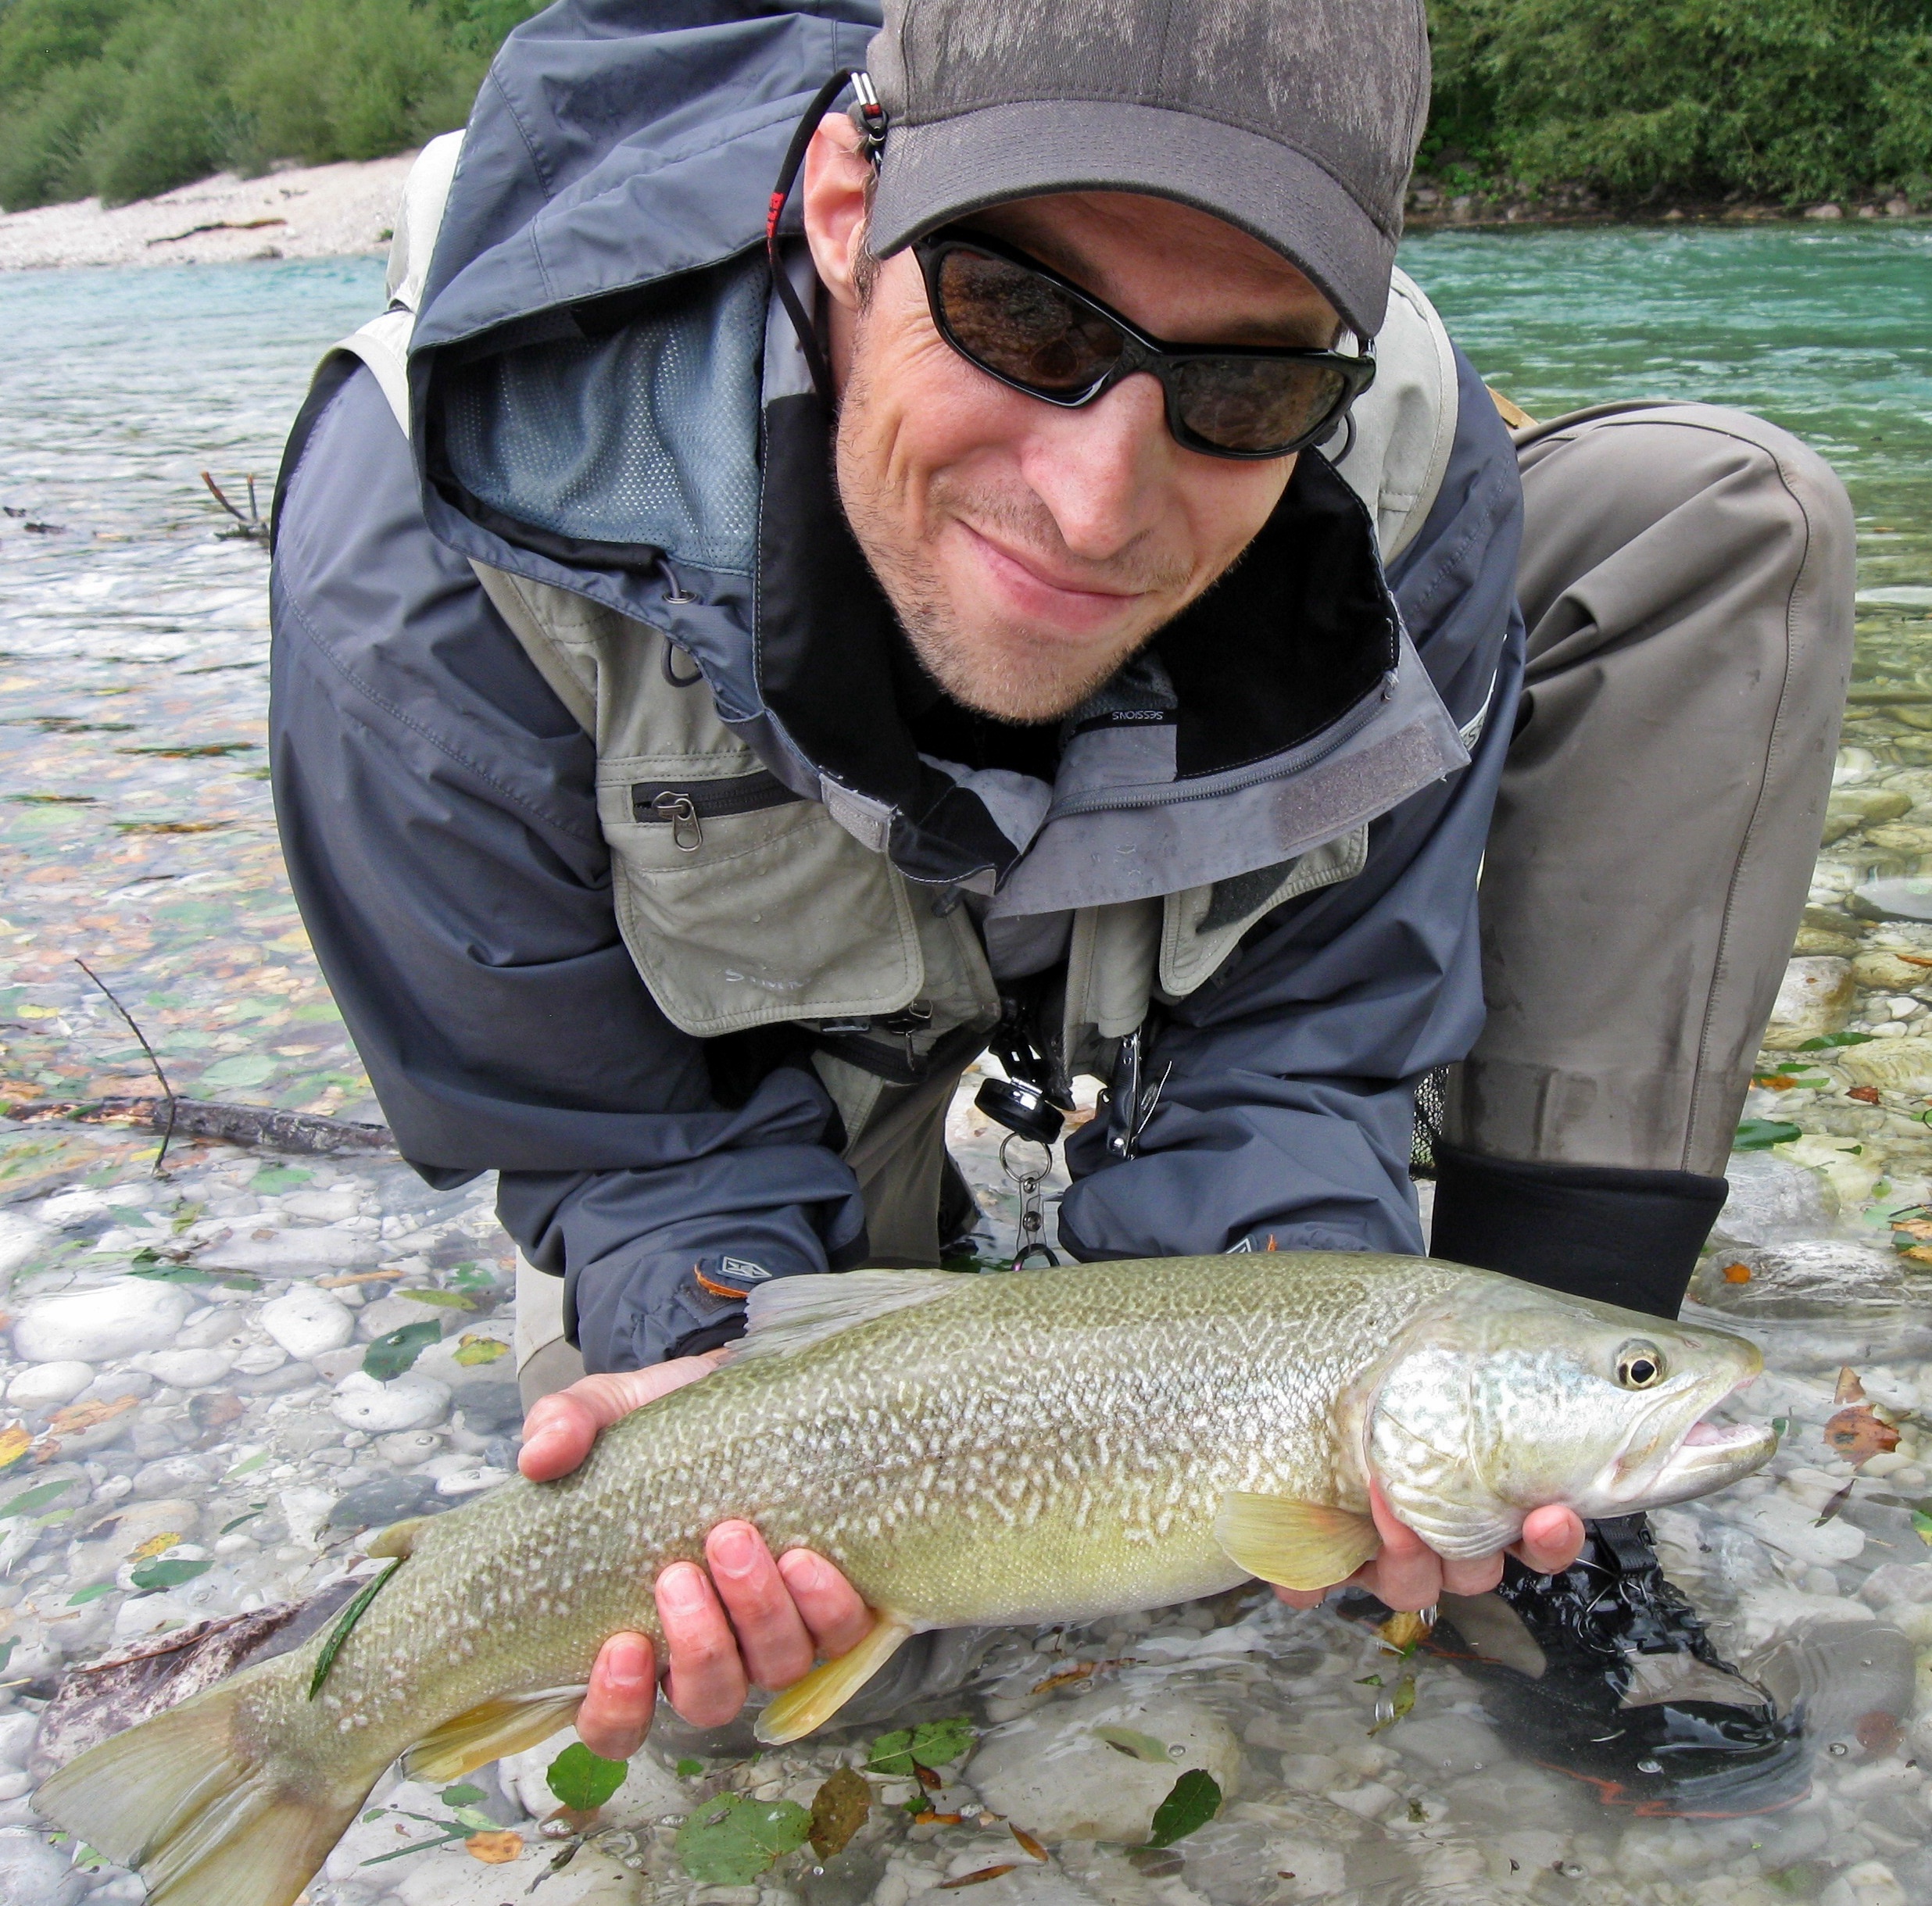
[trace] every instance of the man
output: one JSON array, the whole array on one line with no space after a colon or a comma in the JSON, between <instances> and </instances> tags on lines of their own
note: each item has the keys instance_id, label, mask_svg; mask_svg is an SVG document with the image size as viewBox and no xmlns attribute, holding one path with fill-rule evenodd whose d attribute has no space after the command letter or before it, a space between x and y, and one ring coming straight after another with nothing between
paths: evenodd
<instances>
[{"instance_id":1,"label":"man","mask_svg":"<svg viewBox=\"0 0 1932 1906\"><path fill-rule=\"evenodd\" d=\"M1108 1110L1073 1140L1059 1236L1076 1258L1273 1248L1422 1249L1408 1164L1417 1081L1454 1062L1433 1242L1440 1254L1671 1314L1724 1192L1721 1165L1815 850L1849 642L1849 514L1830 473L1782 432L1728 412L1637 406L1507 434L1487 392L1392 259L1428 91L1426 40L1415 0L895 0L880 33L866 0L792 12L564 0L512 36L460 143L438 142L413 176L385 316L326 365L292 436L277 511L275 757L279 816L303 914L405 1154L435 1183L498 1169L502 1217L535 1270L519 1282L528 1474L561 1473L616 1414L707 1370L764 1278L939 1258L963 1215L942 1135L953 1082L989 1040L1050 1101L1081 1071L1110 1082ZM830 1565L732 1524L659 1585L673 1704L706 1723L852 1643L864 1611ZM606 1648L579 1729L606 1752L636 1744L659 1666L638 1636ZM1501 1564L1444 1565L1386 1518L1371 1586L1398 1606L1490 1586ZM1525 1531L1527 1583L1568 1568L1583 1531L1558 1509ZM1593 1565L1655 1575L1626 1531L1597 1542ZM820 115L846 67L868 72L853 113ZM545 1275L564 1279L556 1325L535 1323ZM785 152L809 138L797 199Z\"/></svg>"}]
</instances>

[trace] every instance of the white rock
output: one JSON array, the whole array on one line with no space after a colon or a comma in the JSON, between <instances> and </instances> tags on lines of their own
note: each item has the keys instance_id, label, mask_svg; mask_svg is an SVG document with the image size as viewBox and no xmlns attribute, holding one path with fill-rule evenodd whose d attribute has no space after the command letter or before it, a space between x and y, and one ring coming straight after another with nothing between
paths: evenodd
<instances>
[{"instance_id":1,"label":"white rock","mask_svg":"<svg viewBox=\"0 0 1932 1906\"><path fill-rule=\"evenodd\" d=\"M449 1408L451 1393L445 1385L410 1371L385 1384L357 1370L345 1378L337 1387L331 1409L338 1419L349 1427L370 1434L426 1428L441 1421Z\"/></svg>"},{"instance_id":2,"label":"white rock","mask_svg":"<svg viewBox=\"0 0 1932 1906\"><path fill-rule=\"evenodd\" d=\"M361 1196L357 1188L353 1184L289 1193L281 1200L281 1207L292 1217L333 1225L356 1218L360 1211Z\"/></svg>"},{"instance_id":3,"label":"white rock","mask_svg":"<svg viewBox=\"0 0 1932 1906\"><path fill-rule=\"evenodd\" d=\"M1734 1153L1726 1164L1729 1193L1715 1229L1723 1237L1747 1244L1763 1244L1782 1238L1824 1229L1838 1212L1837 1198L1829 1181L1798 1164L1761 1153Z\"/></svg>"},{"instance_id":4,"label":"white rock","mask_svg":"<svg viewBox=\"0 0 1932 1906\"><path fill-rule=\"evenodd\" d=\"M1043 1840L1097 1840L1131 1843L1144 1838L1154 1812L1186 1769L1203 1767L1231 1797L1238 1785L1242 1761L1239 1743L1225 1723L1210 1711L1175 1696L1157 1694L1144 1700L1110 1689L1036 1711L996 1729L986 1737L969 1765L968 1777L993 1810L1021 1824ZM1167 1758L1157 1763L1122 1750L1097 1730L1114 1728L1156 1741L1167 1750Z\"/></svg>"},{"instance_id":5,"label":"white rock","mask_svg":"<svg viewBox=\"0 0 1932 1906\"><path fill-rule=\"evenodd\" d=\"M244 1375L265 1375L283 1367L289 1360L288 1353L278 1343L250 1343L234 1356L232 1368Z\"/></svg>"},{"instance_id":6,"label":"white rock","mask_svg":"<svg viewBox=\"0 0 1932 1906\"><path fill-rule=\"evenodd\" d=\"M367 1303L355 1316L354 1325L356 1333L363 1341L370 1341L406 1325L432 1321L440 1325L452 1314L442 1307L422 1303L396 1293Z\"/></svg>"},{"instance_id":7,"label":"white rock","mask_svg":"<svg viewBox=\"0 0 1932 1906\"><path fill-rule=\"evenodd\" d=\"M338 1497L336 1492L327 1489L299 1486L282 1488L277 1494L291 1543L310 1549L320 1549L327 1534L327 1518Z\"/></svg>"},{"instance_id":8,"label":"white rock","mask_svg":"<svg viewBox=\"0 0 1932 1906\"><path fill-rule=\"evenodd\" d=\"M0 1715L0 1763L12 1768L24 1768L38 1730L38 1716L34 1713L16 1710Z\"/></svg>"},{"instance_id":9,"label":"white rock","mask_svg":"<svg viewBox=\"0 0 1932 1906\"><path fill-rule=\"evenodd\" d=\"M38 1833L26 1827L0 1828L0 1901L5 1906L73 1906L86 1890L86 1879L73 1869L69 1856L45 1843Z\"/></svg>"},{"instance_id":10,"label":"white rock","mask_svg":"<svg viewBox=\"0 0 1932 1906\"><path fill-rule=\"evenodd\" d=\"M1775 1548L1801 1561L1820 1565L1849 1560L1862 1552L1866 1539L1864 1532L1841 1517L1816 1527L1817 1509L1780 1490L1724 1509L1727 1518L1751 1530Z\"/></svg>"},{"instance_id":11,"label":"white rock","mask_svg":"<svg viewBox=\"0 0 1932 1906\"><path fill-rule=\"evenodd\" d=\"M354 1335L356 1314L327 1292L310 1286L293 1289L263 1305L257 1315L261 1325L292 1357L309 1362L318 1355L343 1348Z\"/></svg>"},{"instance_id":12,"label":"white rock","mask_svg":"<svg viewBox=\"0 0 1932 1906\"><path fill-rule=\"evenodd\" d=\"M341 1271L373 1268L390 1254L386 1246L338 1225L273 1230L267 1238L253 1237L252 1232L265 1227L244 1225L224 1243L199 1253L195 1262L204 1268L242 1270L270 1276L307 1277L319 1271Z\"/></svg>"},{"instance_id":13,"label":"white rock","mask_svg":"<svg viewBox=\"0 0 1932 1906\"><path fill-rule=\"evenodd\" d=\"M643 1897L644 1879L594 1847L585 1847L560 1874L544 1877L551 1847L537 1842L517 1862L488 1866L463 1854L461 1849L420 1856L396 1883L395 1897L406 1906L502 1906L505 1901L520 1901L537 1876L545 1878L539 1898L545 1906L631 1906Z\"/></svg>"},{"instance_id":14,"label":"white rock","mask_svg":"<svg viewBox=\"0 0 1932 1906\"><path fill-rule=\"evenodd\" d=\"M216 1348L181 1349L146 1353L131 1360L136 1368L152 1374L165 1384L183 1389L199 1389L220 1382L232 1368L234 1359L232 1354Z\"/></svg>"},{"instance_id":15,"label":"white rock","mask_svg":"<svg viewBox=\"0 0 1932 1906\"><path fill-rule=\"evenodd\" d=\"M515 1472L487 1467L442 1478L436 1482L436 1493L444 1497L460 1497L492 1489L512 1480Z\"/></svg>"},{"instance_id":16,"label":"white rock","mask_svg":"<svg viewBox=\"0 0 1932 1906\"><path fill-rule=\"evenodd\" d=\"M0 1211L0 1280L9 1278L25 1265L43 1246L51 1234L48 1228L17 1212Z\"/></svg>"},{"instance_id":17,"label":"white rock","mask_svg":"<svg viewBox=\"0 0 1932 1906\"><path fill-rule=\"evenodd\" d=\"M51 1408L72 1400L94 1381L95 1373L91 1364L74 1360L38 1364L23 1371L7 1386L7 1401L18 1410L41 1410Z\"/></svg>"},{"instance_id":18,"label":"white rock","mask_svg":"<svg viewBox=\"0 0 1932 1906\"><path fill-rule=\"evenodd\" d=\"M108 1285L37 1299L25 1306L14 1325L14 1345L20 1357L34 1364L80 1361L96 1363L170 1346L192 1307L191 1300L175 1286L130 1277Z\"/></svg>"},{"instance_id":19,"label":"white rock","mask_svg":"<svg viewBox=\"0 0 1932 1906\"><path fill-rule=\"evenodd\" d=\"M1855 1003L1856 989L1849 960L1834 956L1801 956L1789 960L1762 1045L1766 1050L1792 1050L1809 1039L1841 1031Z\"/></svg>"}]
</instances>

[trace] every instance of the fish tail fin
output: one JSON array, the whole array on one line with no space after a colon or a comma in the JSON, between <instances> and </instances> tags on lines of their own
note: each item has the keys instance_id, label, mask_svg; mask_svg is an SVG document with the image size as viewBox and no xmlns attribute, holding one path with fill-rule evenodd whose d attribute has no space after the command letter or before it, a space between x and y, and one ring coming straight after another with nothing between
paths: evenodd
<instances>
[{"instance_id":1,"label":"fish tail fin","mask_svg":"<svg viewBox=\"0 0 1932 1906\"><path fill-rule=\"evenodd\" d=\"M83 1753L40 1788L36 1809L112 1859L141 1871L152 1906L292 1906L352 1822L367 1791L346 1793L287 1757L267 1758L237 1737L237 1712L244 1697L259 1687L259 1674L283 1665L278 1661L240 1675Z\"/></svg>"},{"instance_id":2,"label":"fish tail fin","mask_svg":"<svg viewBox=\"0 0 1932 1906\"><path fill-rule=\"evenodd\" d=\"M846 1654L820 1665L800 1681L777 1695L761 1713L754 1727L755 1737L762 1743L777 1746L796 1740L824 1725L882 1668L915 1629L914 1624L893 1615L880 1613L868 1635Z\"/></svg>"}]
</instances>

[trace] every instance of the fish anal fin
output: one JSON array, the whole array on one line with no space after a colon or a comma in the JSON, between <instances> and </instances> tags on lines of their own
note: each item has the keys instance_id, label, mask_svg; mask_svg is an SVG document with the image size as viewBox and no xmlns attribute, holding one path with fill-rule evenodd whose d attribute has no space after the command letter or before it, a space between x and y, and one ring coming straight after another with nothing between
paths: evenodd
<instances>
[{"instance_id":1,"label":"fish anal fin","mask_svg":"<svg viewBox=\"0 0 1932 1906\"><path fill-rule=\"evenodd\" d=\"M754 1730L757 1738L766 1745L780 1745L796 1740L823 1725L883 1667L914 1629L913 1624L895 1616L879 1614L870 1633L848 1653L819 1665L804 1678L776 1696L760 1715Z\"/></svg>"},{"instance_id":2,"label":"fish anal fin","mask_svg":"<svg viewBox=\"0 0 1932 1906\"><path fill-rule=\"evenodd\" d=\"M407 1777L433 1783L456 1780L480 1765L534 1747L572 1722L587 1690L578 1686L491 1700L452 1718L421 1740L403 1756L402 1768Z\"/></svg>"},{"instance_id":3,"label":"fish anal fin","mask_svg":"<svg viewBox=\"0 0 1932 1906\"><path fill-rule=\"evenodd\" d=\"M1247 1491L1231 1491L1225 1497L1214 1525L1215 1539L1233 1561L1262 1580L1293 1590L1311 1590L1326 1588L1345 1580L1380 1550L1381 1539L1369 1516L1324 1505Z\"/></svg>"},{"instance_id":4,"label":"fish anal fin","mask_svg":"<svg viewBox=\"0 0 1932 1906\"><path fill-rule=\"evenodd\" d=\"M363 1554L371 1558L407 1558L413 1552L417 1536L430 1517L414 1517L390 1525L380 1531L362 1547Z\"/></svg>"},{"instance_id":5,"label":"fish anal fin","mask_svg":"<svg viewBox=\"0 0 1932 1906\"><path fill-rule=\"evenodd\" d=\"M906 1308L936 1300L977 1282L975 1274L924 1270L861 1269L846 1272L791 1275L770 1278L752 1287L747 1305L747 1333L728 1347L726 1362L795 1354L836 1335Z\"/></svg>"}]
</instances>

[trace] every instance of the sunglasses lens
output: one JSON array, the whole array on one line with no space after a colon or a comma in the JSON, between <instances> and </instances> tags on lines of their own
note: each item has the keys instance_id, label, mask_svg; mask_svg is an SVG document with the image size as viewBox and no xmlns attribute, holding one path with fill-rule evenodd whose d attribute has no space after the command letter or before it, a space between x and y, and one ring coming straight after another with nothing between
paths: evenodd
<instances>
[{"instance_id":1,"label":"sunglasses lens","mask_svg":"<svg viewBox=\"0 0 1932 1906\"><path fill-rule=\"evenodd\" d=\"M1330 366L1292 361L1206 357L1182 360L1174 366L1172 379L1179 417L1189 431L1208 445L1240 454L1277 453L1308 440L1336 414L1348 388L1343 374Z\"/></svg>"},{"instance_id":2,"label":"sunglasses lens","mask_svg":"<svg viewBox=\"0 0 1932 1906\"><path fill-rule=\"evenodd\" d=\"M982 367L1014 384L1052 397L1076 397L1097 383L1121 356L1124 339L1115 327L1068 297L1050 281L1011 262L957 247L944 252L936 275L939 313L957 349Z\"/></svg>"}]
</instances>

